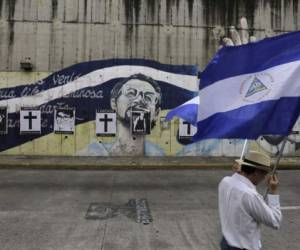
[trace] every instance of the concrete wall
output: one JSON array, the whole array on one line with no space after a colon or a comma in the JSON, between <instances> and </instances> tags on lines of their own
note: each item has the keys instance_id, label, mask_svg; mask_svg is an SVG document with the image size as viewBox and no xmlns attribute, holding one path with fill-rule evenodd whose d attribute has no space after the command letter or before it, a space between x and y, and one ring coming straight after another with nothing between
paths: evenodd
<instances>
[{"instance_id":1,"label":"concrete wall","mask_svg":"<svg viewBox=\"0 0 300 250\"><path fill-rule=\"evenodd\" d=\"M230 25L236 25L240 16L246 16L252 33L260 38L265 36L265 32L269 33L296 30L299 26L300 18L298 18L299 1L291 0L251 0L223 0L126 0L0 0L0 71L19 71L20 61L26 57L30 57L35 66L35 71L56 71L78 62L108 58L138 58L153 59L163 63L180 64L199 64L200 68L204 67L218 46L219 38Z\"/></svg>"},{"instance_id":2,"label":"concrete wall","mask_svg":"<svg viewBox=\"0 0 300 250\"><path fill-rule=\"evenodd\" d=\"M0 0L0 88L13 87L23 84L33 83L51 73L80 62L114 58L137 58L150 59L169 64L197 64L202 70L219 46L220 38L227 34L228 27L237 24L240 17L246 16L250 28L249 33L259 38L284 32L297 30L300 24L299 11L299 1L293 0L223 0L115 0ZM182 151L182 155L239 155L244 141L222 140L208 140L201 144L186 148ZM51 146L57 155L76 155L76 140L72 139L66 141L63 137L55 137L56 143ZM33 142L27 146L22 146L3 153L10 154L49 154L49 149L44 142L37 142L35 147ZM260 145L269 152L276 153L280 145L278 141L266 141L263 137L253 147ZM29 56L34 66L32 73L23 72L20 68L20 62ZM170 149L175 144L176 126L167 136ZM297 154L298 144L290 143L287 148L286 153ZM158 131L151 141L156 141L163 135ZM176 150L169 149L167 155L175 155Z\"/></svg>"}]
</instances>

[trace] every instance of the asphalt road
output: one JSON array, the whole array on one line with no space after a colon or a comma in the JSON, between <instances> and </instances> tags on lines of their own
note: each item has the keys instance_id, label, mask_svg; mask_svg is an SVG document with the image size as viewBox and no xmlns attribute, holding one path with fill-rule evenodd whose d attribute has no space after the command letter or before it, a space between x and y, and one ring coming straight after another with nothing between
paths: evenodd
<instances>
[{"instance_id":1,"label":"asphalt road","mask_svg":"<svg viewBox=\"0 0 300 250\"><path fill-rule=\"evenodd\" d=\"M222 177L232 172L221 170L163 170L93 171L59 170L22 170L0 170L0 249L14 250L83 249L101 249L105 250L118 249L176 249L181 250L188 249L219 250L220 230L217 207L217 186ZM283 208L283 223L281 228L278 232L263 226L263 249L281 250L292 249L300 249L300 171L288 170L279 172L281 201ZM150 220L150 224L144 224L145 220L137 221L136 206L141 200L146 201L147 206L138 211L147 215ZM90 210L89 215L98 215L92 219L86 219L88 209L93 202L99 210ZM265 188L260 188L263 194Z\"/></svg>"}]
</instances>

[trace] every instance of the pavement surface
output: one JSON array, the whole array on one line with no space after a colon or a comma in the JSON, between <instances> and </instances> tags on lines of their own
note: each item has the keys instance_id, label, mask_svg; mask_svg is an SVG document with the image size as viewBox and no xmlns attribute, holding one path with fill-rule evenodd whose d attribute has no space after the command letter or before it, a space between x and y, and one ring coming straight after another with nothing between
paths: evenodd
<instances>
[{"instance_id":1,"label":"pavement surface","mask_svg":"<svg viewBox=\"0 0 300 250\"><path fill-rule=\"evenodd\" d=\"M217 186L221 178L233 172L224 170L126 170L105 170L101 171L93 170L56 170L0 169L0 250L43 250L58 249L83 250L96 249L103 250L122 249L139 250L158 249L183 250L187 249L214 250L218 249L219 242L221 235L217 207ZM279 170L281 203L284 208L283 213L283 223L280 231L275 231L266 227L262 228L263 232L262 241L264 248L274 250L299 249L300 237L300 171L296 170ZM127 209L130 200L147 199L149 211L153 220L148 224L139 223ZM88 209L93 202L107 207L98 211L101 216L97 219L86 219ZM265 187L261 187L259 191L264 192Z\"/></svg>"}]
</instances>

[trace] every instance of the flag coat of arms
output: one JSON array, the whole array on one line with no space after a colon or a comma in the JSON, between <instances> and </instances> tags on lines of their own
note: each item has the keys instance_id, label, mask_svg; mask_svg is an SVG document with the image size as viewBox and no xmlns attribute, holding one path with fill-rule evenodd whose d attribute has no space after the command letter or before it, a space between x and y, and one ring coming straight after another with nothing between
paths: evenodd
<instances>
[{"instance_id":1,"label":"flag coat of arms","mask_svg":"<svg viewBox=\"0 0 300 250\"><path fill-rule=\"evenodd\" d=\"M262 40L257 42L239 46L225 47L219 50L212 60L201 74L200 89L199 93L200 101L197 120L197 132L194 138L195 141L204 139L215 138L229 138L256 139L261 135L288 135L297 119L299 115L300 105L300 32L292 32L286 34Z\"/></svg>"}]
</instances>

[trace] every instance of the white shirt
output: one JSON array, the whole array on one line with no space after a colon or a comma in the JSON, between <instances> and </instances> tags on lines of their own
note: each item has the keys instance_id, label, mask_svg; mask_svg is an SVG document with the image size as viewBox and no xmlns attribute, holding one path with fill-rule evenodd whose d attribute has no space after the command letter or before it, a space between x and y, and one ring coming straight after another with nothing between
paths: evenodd
<instances>
[{"instance_id":1,"label":"white shirt","mask_svg":"<svg viewBox=\"0 0 300 250\"><path fill-rule=\"evenodd\" d=\"M252 184L250 180L243 176L237 173L236 173L229 177L223 178L219 185L219 210L222 232L229 245L238 248L244 248L248 250L257 250L261 249L260 232L260 222L272 228L278 229L280 225L282 217L279 200L279 195L268 195L268 206L265 202L262 196L256 191L256 187Z\"/></svg>"}]
</instances>

